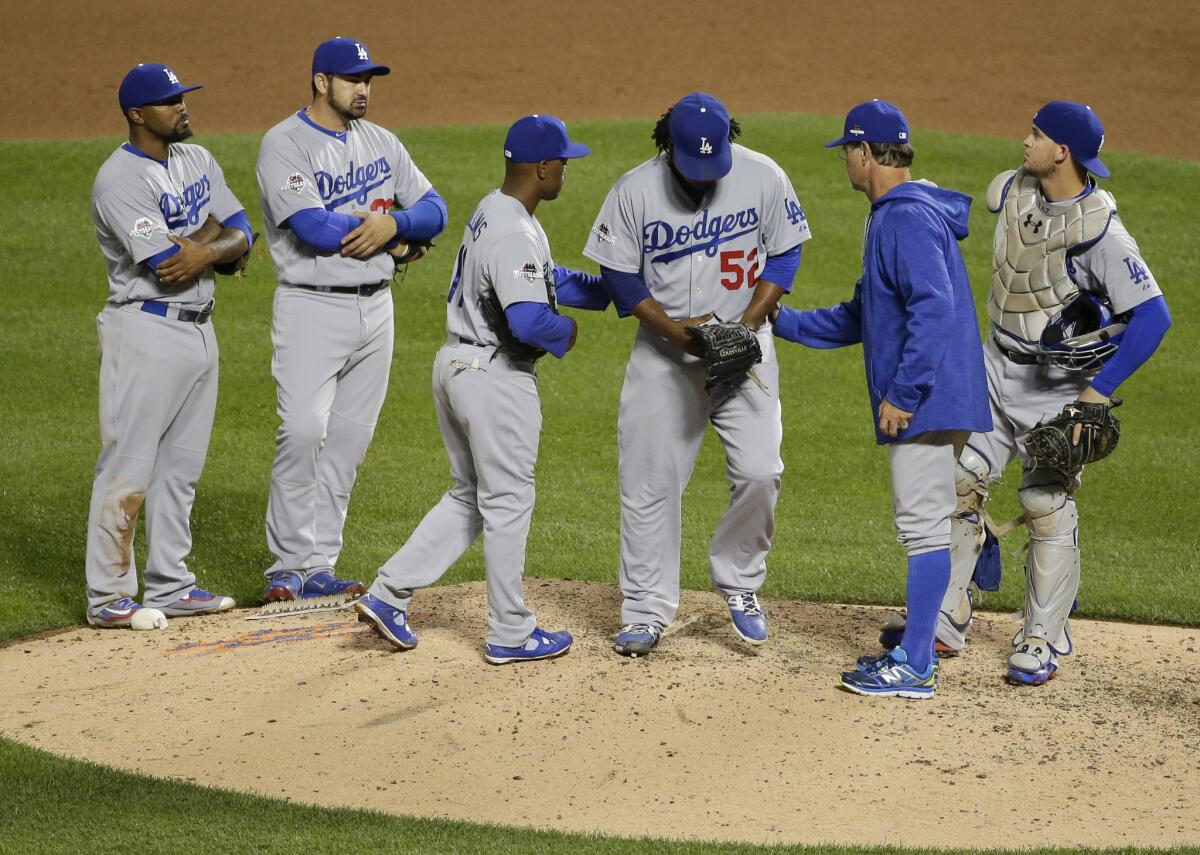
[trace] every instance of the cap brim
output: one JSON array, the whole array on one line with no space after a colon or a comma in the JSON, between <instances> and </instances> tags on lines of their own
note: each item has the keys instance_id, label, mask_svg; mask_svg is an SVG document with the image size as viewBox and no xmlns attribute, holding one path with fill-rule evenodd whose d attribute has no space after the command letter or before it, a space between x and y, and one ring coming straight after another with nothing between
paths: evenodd
<instances>
[{"instance_id":1,"label":"cap brim","mask_svg":"<svg viewBox=\"0 0 1200 855\"><path fill-rule=\"evenodd\" d=\"M363 64L340 70L332 70L314 73L336 74L345 76L369 73L379 76L384 76L390 74L391 70L388 66L363 63Z\"/></svg>"},{"instance_id":2,"label":"cap brim","mask_svg":"<svg viewBox=\"0 0 1200 855\"><path fill-rule=\"evenodd\" d=\"M1097 157L1091 159L1079 161L1081 166L1094 175L1100 178L1109 178L1111 175L1110 171Z\"/></svg>"},{"instance_id":3,"label":"cap brim","mask_svg":"<svg viewBox=\"0 0 1200 855\"><path fill-rule=\"evenodd\" d=\"M673 160L676 167L683 176L694 181L704 182L717 180L723 177L729 172L732 162L732 150L730 146L726 146L723 151L713 156L701 158L675 150L673 152Z\"/></svg>"},{"instance_id":4,"label":"cap brim","mask_svg":"<svg viewBox=\"0 0 1200 855\"><path fill-rule=\"evenodd\" d=\"M127 106L122 106L122 113L132 109L139 109L145 106L167 101L177 97L188 92L204 88L204 85L193 85L191 86L177 86L169 90L160 97L154 101L149 101L138 104L131 104Z\"/></svg>"},{"instance_id":5,"label":"cap brim","mask_svg":"<svg viewBox=\"0 0 1200 855\"><path fill-rule=\"evenodd\" d=\"M573 159L585 157L591 153L589 147L583 144L577 143L569 143L564 152L562 157L566 159Z\"/></svg>"},{"instance_id":6,"label":"cap brim","mask_svg":"<svg viewBox=\"0 0 1200 855\"><path fill-rule=\"evenodd\" d=\"M853 141L845 136L826 143L823 147L830 148L841 146Z\"/></svg>"}]
</instances>

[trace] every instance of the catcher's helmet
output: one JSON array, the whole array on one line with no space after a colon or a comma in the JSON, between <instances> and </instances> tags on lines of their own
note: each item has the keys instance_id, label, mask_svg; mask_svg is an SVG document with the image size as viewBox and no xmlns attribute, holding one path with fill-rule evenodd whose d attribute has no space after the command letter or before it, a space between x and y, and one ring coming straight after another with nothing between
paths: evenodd
<instances>
[{"instance_id":1,"label":"catcher's helmet","mask_svg":"<svg viewBox=\"0 0 1200 855\"><path fill-rule=\"evenodd\" d=\"M1124 316L1115 316L1111 308L1094 295L1078 290L1064 302L1062 307L1043 330L1040 342L1051 363L1068 370L1082 372L1096 370L1117 350L1126 327Z\"/></svg>"}]
</instances>

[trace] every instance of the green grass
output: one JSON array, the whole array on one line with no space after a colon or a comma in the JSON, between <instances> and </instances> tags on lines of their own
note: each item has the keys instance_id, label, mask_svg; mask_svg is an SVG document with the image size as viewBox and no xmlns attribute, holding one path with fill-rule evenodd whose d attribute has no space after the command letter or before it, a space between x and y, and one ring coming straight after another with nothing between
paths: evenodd
<instances>
[{"instance_id":1,"label":"green grass","mask_svg":"<svg viewBox=\"0 0 1200 855\"><path fill-rule=\"evenodd\" d=\"M107 291L90 217L89 192L96 169L120 140L0 143L0 259L0 364L6 365L0 400L11 424L0 436L0 639L83 621L83 543L92 468L98 451L94 320ZM1191 341L1198 297L1189 287L1200 264L1187 204L1200 194L1200 164L1106 151L1123 217L1167 294L1176 324L1155 358L1122 389L1124 438L1117 455L1088 471L1080 498L1084 551L1082 615L1200 625L1200 587L1193 583L1200 517L1190 489L1198 480L1195 390L1200 387ZM859 348L819 353L783 343L786 474L766 595L824 601L898 603L903 599L903 554L892 533L886 455L873 444ZM475 201L500 181L502 127L416 128L401 135L414 157L450 204L450 226L431 257L413 267L396 291L398 338L389 396L352 502L340 572L369 580L449 484L429 391L431 359L444 337L444 298L458 239ZM563 363L547 358L539 371L545 421L527 573L615 582L618 550L616 404L635 323L607 314L579 313L580 343ZM221 281L215 318L222 349L221 392L208 463L193 513L195 549L190 562L204 586L254 603L268 563L263 523L276 424L269 341L272 268L263 252L245 282ZM743 143L772 155L791 175L814 232L790 303L804 308L846 299L857 277L865 199L848 188L840 162L820 145L840 129L840 120L798 115L746 117ZM573 124L571 133L592 146L594 156L573 164L563 196L538 210L560 263L591 268L579 254L600 203L616 177L651 154L649 120ZM921 132L915 174L977 197L965 256L981 309L988 282L992 221L981 200L989 179L1020 160L1019 142ZM685 499L684 585L707 588L706 543L728 499L720 447L710 435ZM528 835L368 817L381 838L422 828L427 851L520 850ZM35 755L0 741L0 766L7 774L83 782L63 798L84 816L87 788L100 789L108 772ZM196 141L212 149L257 226L262 225L253 176L257 137L200 135ZM1006 541L1006 581L986 607L1012 610L1021 604L1016 534ZM315 829L349 824L350 814L282 807L327 844ZM992 512L999 519L1016 513L1015 469L996 492ZM446 575L445 583L483 577L478 545ZM202 812L240 797L190 790L187 804ZM142 779L123 778L123 787L160 787ZM15 832L36 833L25 814ZM552 835L531 846L557 847Z\"/></svg>"}]
</instances>

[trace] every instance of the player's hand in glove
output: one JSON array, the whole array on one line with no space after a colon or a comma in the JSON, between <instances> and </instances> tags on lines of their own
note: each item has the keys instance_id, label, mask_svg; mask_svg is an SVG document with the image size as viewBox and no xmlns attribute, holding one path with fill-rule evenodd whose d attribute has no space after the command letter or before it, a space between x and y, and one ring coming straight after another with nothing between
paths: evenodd
<instances>
[{"instance_id":1,"label":"player's hand in glove","mask_svg":"<svg viewBox=\"0 0 1200 855\"><path fill-rule=\"evenodd\" d=\"M412 263L423 257L434 245L430 242L421 242L413 240L403 239L396 246L387 250L388 254L392 256L394 262L397 266Z\"/></svg>"},{"instance_id":2,"label":"player's hand in glove","mask_svg":"<svg viewBox=\"0 0 1200 855\"><path fill-rule=\"evenodd\" d=\"M741 382L752 368L762 360L761 348L756 335L747 325L739 322L719 322L687 327L685 332L701 345L703 351L701 355L708 367L705 389L709 391L720 385L733 386Z\"/></svg>"},{"instance_id":3,"label":"player's hand in glove","mask_svg":"<svg viewBox=\"0 0 1200 855\"><path fill-rule=\"evenodd\" d=\"M1025 435L1026 447L1035 467L1055 470L1064 473L1074 473L1085 465L1103 459L1114 451L1120 438L1120 424L1112 413L1113 407L1121 405L1118 398L1109 403L1092 402L1080 400L1069 403L1055 416L1039 423Z\"/></svg>"}]
</instances>

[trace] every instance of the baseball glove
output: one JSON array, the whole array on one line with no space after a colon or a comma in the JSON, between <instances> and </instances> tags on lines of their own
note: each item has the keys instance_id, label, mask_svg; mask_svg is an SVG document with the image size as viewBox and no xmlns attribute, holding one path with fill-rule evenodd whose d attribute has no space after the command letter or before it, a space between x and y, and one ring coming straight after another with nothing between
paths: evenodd
<instances>
[{"instance_id":1,"label":"baseball glove","mask_svg":"<svg viewBox=\"0 0 1200 855\"><path fill-rule=\"evenodd\" d=\"M389 252L392 255L394 263L397 267L404 265L416 260L424 255L428 250L435 245L430 241L419 241L412 239L403 239L406 249L403 253Z\"/></svg>"},{"instance_id":2,"label":"baseball glove","mask_svg":"<svg viewBox=\"0 0 1200 855\"><path fill-rule=\"evenodd\" d=\"M705 386L706 391L711 391L718 385L734 386L742 381L753 367L762 360L762 353L756 334L746 325L739 322L720 322L698 326L686 327L686 332L700 343L703 349L702 357L707 364L708 370Z\"/></svg>"},{"instance_id":3,"label":"baseball glove","mask_svg":"<svg viewBox=\"0 0 1200 855\"><path fill-rule=\"evenodd\" d=\"M1103 459L1114 451L1120 438L1120 425L1111 410L1120 404L1120 399L1114 399L1112 404L1073 402L1066 404L1060 413L1049 419L1040 422L1026 434L1025 443L1035 468L1046 468L1065 473L1074 473L1085 465ZM1077 426L1079 430L1079 443L1072 442Z\"/></svg>"},{"instance_id":4,"label":"baseball glove","mask_svg":"<svg viewBox=\"0 0 1200 855\"><path fill-rule=\"evenodd\" d=\"M499 298L494 290L489 290L480 298L479 305L482 316L490 328L494 331L500 342L496 352L505 352L513 359L525 361L535 361L546 354L545 350L522 341L513 334Z\"/></svg>"}]
</instances>

